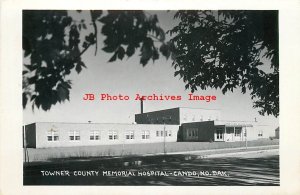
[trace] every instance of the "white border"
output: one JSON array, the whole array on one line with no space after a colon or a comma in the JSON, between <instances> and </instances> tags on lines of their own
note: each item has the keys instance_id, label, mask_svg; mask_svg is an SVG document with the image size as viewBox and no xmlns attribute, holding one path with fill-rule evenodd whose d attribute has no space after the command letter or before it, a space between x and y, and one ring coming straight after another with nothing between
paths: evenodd
<instances>
[{"instance_id":1,"label":"white border","mask_svg":"<svg viewBox=\"0 0 300 195\"><path fill-rule=\"evenodd\" d=\"M244 1L224 0L143 0L121 0L102 1L98 0L54 0L50 1L30 0L1 0L0 67L0 132L0 194L60 194L130 194L134 193L141 194L220 194L300 194L300 153L299 149L300 115L298 110L300 106L299 89L300 57L300 0L250 0ZM279 9L280 41L280 161L280 169L281 187L275 187L211 187L207 186L187 187L174 186L170 187L118 186L32 186L23 186L22 166L22 115L21 100L22 84L21 80L22 64L21 34L22 30L22 9L146 9L150 10L183 9Z\"/></svg>"}]
</instances>

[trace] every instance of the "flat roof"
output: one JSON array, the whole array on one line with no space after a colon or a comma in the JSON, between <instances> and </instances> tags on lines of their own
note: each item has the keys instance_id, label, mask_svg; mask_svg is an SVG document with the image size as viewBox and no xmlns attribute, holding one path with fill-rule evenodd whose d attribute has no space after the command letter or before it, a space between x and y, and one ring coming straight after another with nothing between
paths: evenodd
<instances>
[{"instance_id":1,"label":"flat roof","mask_svg":"<svg viewBox=\"0 0 300 195\"><path fill-rule=\"evenodd\" d=\"M250 123L248 122L250 121L214 121L214 124L217 125L221 125L230 126L228 127L233 126L231 127L239 126L248 127L252 127L254 126Z\"/></svg>"},{"instance_id":2,"label":"flat roof","mask_svg":"<svg viewBox=\"0 0 300 195\"><path fill-rule=\"evenodd\" d=\"M58 124L81 124L90 125L88 124L93 125L158 125L156 126L161 125L165 125L163 124L145 124L129 123L97 123L99 122L95 123L90 122L92 123L85 122L87 123L81 122L33 122L35 123L31 123L24 125L27 126L25 125L30 125L40 123ZM164 124L167 126L177 126L175 125L179 126L176 124Z\"/></svg>"},{"instance_id":3,"label":"flat roof","mask_svg":"<svg viewBox=\"0 0 300 195\"><path fill-rule=\"evenodd\" d=\"M175 108L171 108L158 110L146 112L135 114L136 115L144 114L157 112L164 111L168 110L177 109L183 108L188 109L203 110L216 110L220 111L222 109L216 109L202 108L188 107L173 107Z\"/></svg>"}]
</instances>

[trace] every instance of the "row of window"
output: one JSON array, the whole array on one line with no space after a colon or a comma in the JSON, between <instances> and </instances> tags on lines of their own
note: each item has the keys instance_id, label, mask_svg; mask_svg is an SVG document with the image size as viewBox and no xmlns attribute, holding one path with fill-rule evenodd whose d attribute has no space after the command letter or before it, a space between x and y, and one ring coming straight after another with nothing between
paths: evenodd
<instances>
[{"instance_id":1,"label":"row of window","mask_svg":"<svg viewBox=\"0 0 300 195\"><path fill-rule=\"evenodd\" d=\"M170 116L168 116L160 118L156 117L158 118L149 118L149 116L145 116L147 117L147 122L151 124L161 124L165 123L166 124L170 124L172 121L172 117Z\"/></svg>"},{"instance_id":2,"label":"row of window","mask_svg":"<svg viewBox=\"0 0 300 195\"><path fill-rule=\"evenodd\" d=\"M190 128L188 129L187 130L187 136L190 137L198 137L198 129L196 128Z\"/></svg>"},{"instance_id":3,"label":"row of window","mask_svg":"<svg viewBox=\"0 0 300 195\"><path fill-rule=\"evenodd\" d=\"M226 133L229 134L233 134L234 132L235 136L239 136L240 138L242 129L241 127L236 127L235 129L232 127L230 127L226 129ZM196 137L194 138L198 137L198 129L196 128L191 128L187 129L187 137ZM217 128L216 131L217 139L223 139L224 129L222 128ZM243 135L246 136L246 135L247 134Z\"/></svg>"},{"instance_id":4,"label":"row of window","mask_svg":"<svg viewBox=\"0 0 300 195\"><path fill-rule=\"evenodd\" d=\"M194 116L196 115L190 116L184 115L183 120L184 122L191 121L211 121L215 120L218 121L219 117L217 116L211 116L211 115L207 117L203 117L203 115L199 116ZM156 117L150 118L147 114L146 119L147 117L147 122L151 124L163 124L163 123L167 124L171 122L172 122L172 117L170 116L165 117L161 118L158 117L154 118ZM174 119L173 120L174 122ZM176 119L175 120L176 122Z\"/></svg>"},{"instance_id":5,"label":"row of window","mask_svg":"<svg viewBox=\"0 0 300 195\"><path fill-rule=\"evenodd\" d=\"M47 140L50 141L59 141L59 136L58 131L52 131L52 130L47 132ZM80 131L76 130L73 130L69 131L69 140L72 141L79 141L80 139ZM96 130L92 130L94 131L90 131L90 140L100 140L100 131ZM111 140L118 140L119 138L118 131L113 131L113 130L108 132L108 139ZM125 134L125 139L130 140L136 139L135 138L135 132L133 131L126 131ZM146 140L146 139L150 139L150 131L146 130L144 131L142 131L141 139ZM156 131L156 136L159 137L160 135L163 136L163 131ZM169 135L167 131L165 131L165 136L170 136L172 135L171 131L169 131Z\"/></svg>"},{"instance_id":6,"label":"row of window","mask_svg":"<svg viewBox=\"0 0 300 195\"><path fill-rule=\"evenodd\" d=\"M202 114L200 117L198 115L196 118L195 114L192 118L192 116L186 116L186 114L183 118L183 121L203 121L208 120L206 121L211 121L215 120L218 121L218 116L213 117L215 116L212 116L206 117L206 118L205 120Z\"/></svg>"},{"instance_id":7,"label":"row of window","mask_svg":"<svg viewBox=\"0 0 300 195\"><path fill-rule=\"evenodd\" d=\"M160 131L156 131L156 137L162 137L166 136L164 137L171 136L172 136L172 132L171 131ZM164 132L165 132L165 136L164 133Z\"/></svg>"}]
</instances>

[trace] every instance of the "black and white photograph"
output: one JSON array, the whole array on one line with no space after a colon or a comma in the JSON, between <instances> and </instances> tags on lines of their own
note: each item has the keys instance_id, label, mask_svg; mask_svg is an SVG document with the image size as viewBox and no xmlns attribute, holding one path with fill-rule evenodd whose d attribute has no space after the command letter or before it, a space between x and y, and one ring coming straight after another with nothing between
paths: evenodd
<instances>
[{"instance_id":1,"label":"black and white photograph","mask_svg":"<svg viewBox=\"0 0 300 195\"><path fill-rule=\"evenodd\" d=\"M1 0L0 5L0 195L62 194L67 195L129 194L148 195L204 194L241 195L264 194L268 195L281 194L293 195L300 193L300 158L299 154L300 120L299 56L300 44L300 0L184 0L115 0L111 1L95 0L55 0L49 1L27 0Z\"/></svg>"},{"instance_id":2,"label":"black and white photograph","mask_svg":"<svg viewBox=\"0 0 300 195\"><path fill-rule=\"evenodd\" d=\"M22 14L22 48L23 52L22 89L23 124L22 129L23 186L39 185L142 186L280 186L279 145L280 136L279 116L279 10L273 10L49 10L37 10L23 9Z\"/></svg>"}]
</instances>

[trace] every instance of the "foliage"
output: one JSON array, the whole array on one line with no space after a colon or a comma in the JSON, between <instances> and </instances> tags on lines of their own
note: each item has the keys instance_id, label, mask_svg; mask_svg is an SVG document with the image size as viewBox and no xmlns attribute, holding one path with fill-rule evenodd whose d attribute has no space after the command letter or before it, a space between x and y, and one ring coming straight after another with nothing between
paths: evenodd
<instances>
[{"instance_id":1,"label":"foliage","mask_svg":"<svg viewBox=\"0 0 300 195\"><path fill-rule=\"evenodd\" d=\"M156 15L150 15L148 18L143 11L109 11L107 15L101 18L99 21L103 23L102 34L107 37L104 41L105 46L103 50L108 53L114 53L108 62L112 62L118 59L122 60L126 54L129 58L134 54L137 49L140 48L140 63L144 66L148 63L151 58L154 61L158 59L159 55L158 49L153 42L159 40L157 41L163 42L165 39L165 34L163 30L158 26L158 19Z\"/></svg>"},{"instance_id":2,"label":"foliage","mask_svg":"<svg viewBox=\"0 0 300 195\"><path fill-rule=\"evenodd\" d=\"M228 91L232 91L239 86L244 94L248 88L251 92L251 95L254 100L254 107L261 108L260 114L271 114L278 117L279 111L279 71L278 48L278 15L277 11L179 11L175 14L175 18L180 18L180 24L168 32L176 35L170 40L174 47L173 52L176 57L172 63L175 68L175 76L180 75L186 84L186 89L190 88L192 92L197 90L199 87L204 90L209 87L222 89L224 94ZM266 66L268 61L270 62L270 73L266 73L261 67Z\"/></svg>"},{"instance_id":3,"label":"foliage","mask_svg":"<svg viewBox=\"0 0 300 195\"><path fill-rule=\"evenodd\" d=\"M66 11L23 11L23 43L24 57L30 57L30 64L24 64L23 79L23 107L25 107L29 97L39 109L40 105L43 110L49 110L52 106L58 102L62 102L69 99L69 90L71 87L71 81L64 78L70 74L74 66L78 74L85 65L80 56L82 53L79 48L80 38L79 40L80 34L76 25L72 24L72 18L68 16ZM93 44L93 40L87 39L88 44ZM34 90L30 91L33 84ZM68 38L66 38L66 31L68 34Z\"/></svg>"},{"instance_id":4,"label":"foliage","mask_svg":"<svg viewBox=\"0 0 300 195\"><path fill-rule=\"evenodd\" d=\"M80 56L92 45L95 45L95 55L97 54L98 42L97 38L99 25L102 33L105 37L103 51L112 55L108 62L122 60L125 56L130 57L136 53L140 54L140 62L144 67L150 60L155 61L162 55L167 58L171 57L175 72L175 76L179 75L186 84L186 88L194 92L199 88L203 89L212 88L221 89L224 94L240 86L243 94L248 88L254 101L254 107L260 108L260 114L271 114L278 117L279 111L279 93L278 26L278 11L177 11L174 17L180 23L167 32L171 38L170 42L165 40L166 33L159 25L158 17L154 14L150 14L143 11L107 11L104 15L102 11L91 10L90 14L91 26L95 30L83 39L82 35L89 22L85 21L76 22L66 11L23 11L23 43L24 57L30 58L30 63L24 65L23 78L23 108L27 105L28 99L39 108L41 106L43 110L49 110L53 104L69 99L69 91L71 87L71 82L65 78L74 68L79 74L85 65ZM268 72L259 67L266 67L270 63Z\"/></svg>"}]
</instances>

